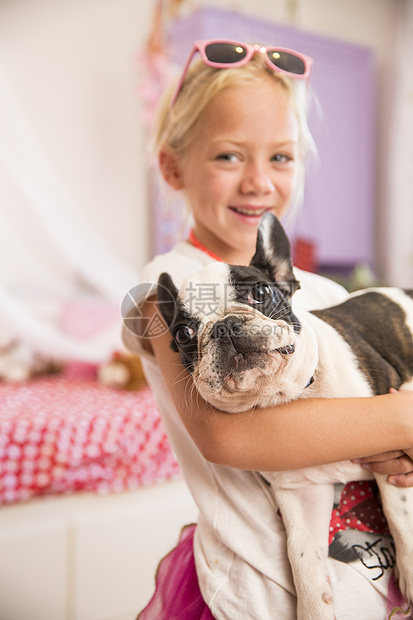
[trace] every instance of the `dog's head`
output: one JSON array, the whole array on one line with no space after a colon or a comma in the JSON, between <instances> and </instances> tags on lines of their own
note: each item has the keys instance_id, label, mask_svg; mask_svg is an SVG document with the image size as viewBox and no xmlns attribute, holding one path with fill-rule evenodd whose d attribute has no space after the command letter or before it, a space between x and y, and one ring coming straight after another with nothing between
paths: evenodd
<instances>
[{"instance_id":1,"label":"dog's head","mask_svg":"<svg viewBox=\"0 0 413 620\"><path fill-rule=\"evenodd\" d=\"M260 220L255 254L248 267L214 263L186 280L178 291L168 273L161 274L158 284L158 299L159 307L173 338L172 347L180 353L184 365L193 377L196 387L205 400L224 411L237 412L256 406L264 406L297 398L305 388L315 369L317 361L317 345L312 331L293 312L290 301L299 284L293 274L289 240L275 215L267 213Z\"/></svg>"}]
</instances>

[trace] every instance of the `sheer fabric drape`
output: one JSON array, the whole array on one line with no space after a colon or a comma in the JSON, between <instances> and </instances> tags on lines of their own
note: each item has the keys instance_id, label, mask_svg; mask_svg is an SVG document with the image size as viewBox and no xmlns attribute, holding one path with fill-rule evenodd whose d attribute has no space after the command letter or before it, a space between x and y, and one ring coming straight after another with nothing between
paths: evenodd
<instances>
[{"instance_id":1,"label":"sheer fabric drape","mask_svg":"<svg viewBox=\"0 0 413 620\"><path fill-rule=\"evenodd\" d=\"M41 354L57 358L99 362L120 346L120 307L123 296L137 281L137 274L119 259L95 232L82 214L82 206L74 202L25 115L24 108L14 95L6 74L0 66L0 335L0 339L15 338ZM77 338L62 329L60 319L62 304L86 299L90 305L96 302L101 314L106 303L108 321L101 320L102 329L94 329L90 338ZM118 321L113 307L119 307Z\"/></svg>"}]
</instances>

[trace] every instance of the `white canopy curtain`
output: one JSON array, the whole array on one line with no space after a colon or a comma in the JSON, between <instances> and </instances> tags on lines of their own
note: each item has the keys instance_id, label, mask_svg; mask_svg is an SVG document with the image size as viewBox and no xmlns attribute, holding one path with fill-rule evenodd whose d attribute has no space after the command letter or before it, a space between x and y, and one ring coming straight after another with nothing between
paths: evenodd
<instances>
[{"instance_id":1,"label":"white canopy curtain","mask_svg":"<svg viewBox=\"0 0 413 620\"><path fill-rule=\"evenodd\" d=\"M395 80L388 81L395 84L394 102L392 120L390 127L391 134L389 160L389 196L386 215L387 229L387 278L390 284L413 288L413 68L412 64L413 52L413 0L397 0L396 4L397 14L397 24L395 66Z\"/></svg>"},{"instance_id":2,"label":"white canopy curtain","mask_svg":"<svg viewBox=\"0 0 413 620\"><path fill-rule=\"evenodd\" d=\"M74 203L26 117L22 106L14 95L6 74L0 66L0 336L11 336L39 353L59 360L72 359L99 363L120 346L120 306L124 295L137 281L137 274L114 255L110 248L100 239L81 214L81 205ZM81 296L119 305L119 320L91 338L79 340L59 329L58 321L48 319L38 311L43 302L78 298Z\"/></svg>"}]
</instances>

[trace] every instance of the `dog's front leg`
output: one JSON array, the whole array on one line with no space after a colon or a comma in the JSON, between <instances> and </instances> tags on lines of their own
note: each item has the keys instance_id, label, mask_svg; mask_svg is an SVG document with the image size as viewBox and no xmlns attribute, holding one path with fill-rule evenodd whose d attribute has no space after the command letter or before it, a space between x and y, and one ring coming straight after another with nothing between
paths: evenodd
<instances>
[{"instance_id":1,"label":"dog's front leg","mask_svg":"<svg viewBox=\"0 0 413 620\"><path fill-rule=\"evenodd\" d=\"M296 489L274 488L274 494L280 510L287 535L287 551L297 595L297 620L334 620L335 616L332 591L327 568L329 527L334 498L334 486L330 484L315 484Z\"/></svg>"},{"instance_id":2,"label":"dog's front leg","mask_svg":"<svg viewBox=\"0 0 413 620\"><path fill-rule=\"evenodd\" d=\"M396 564L400 590L407 602L411 605L413 604L413 488L402 488L393 486L387 482L387 476L376 474L376 478L380 491L383 509L385 515L396 547Z\"/></svg>"}]
</instances>

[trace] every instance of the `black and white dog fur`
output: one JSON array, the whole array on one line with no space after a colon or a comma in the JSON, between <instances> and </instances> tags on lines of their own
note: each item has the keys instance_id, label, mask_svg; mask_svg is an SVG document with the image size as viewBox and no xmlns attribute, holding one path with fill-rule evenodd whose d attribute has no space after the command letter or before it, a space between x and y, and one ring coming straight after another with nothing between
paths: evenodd
<instances>
[{"instance_id":1,"label":"black and white dog fur","mask_svg":"<svg viewBox=\"0 0 413 620\"><path fill-rule=\"evenodd\" d=\"M261 218L255 254L249 266L232 266L221 263L212 264L187 280L178 292L168 274L161 274L158 285L158 303L173 338L172 347L178 351L199 392L205 400L221 410L232 413L284 403L299 398L368 396L388 393L391 388L413 388L413 291L394 288L369 289L352 294L344 303L321 311L308 312L292 310L290 299L299 285L293 274L289 242L281 225L275 216L267 214ZM335 617L332 593L327 568L329 522L334 500L334 483L373 478L372 474L356 464L347 461L318 467L286 472L261 472L271 485L286 528L288 554L297 594L297 620L331 620ZM413 489L401 489L389 484L384 476L376 475L384 510L396 547L400 589L408 601L413 601ZM195 293L214 283L215 298L206 311Z\"/></svg>"}]
</instances>

